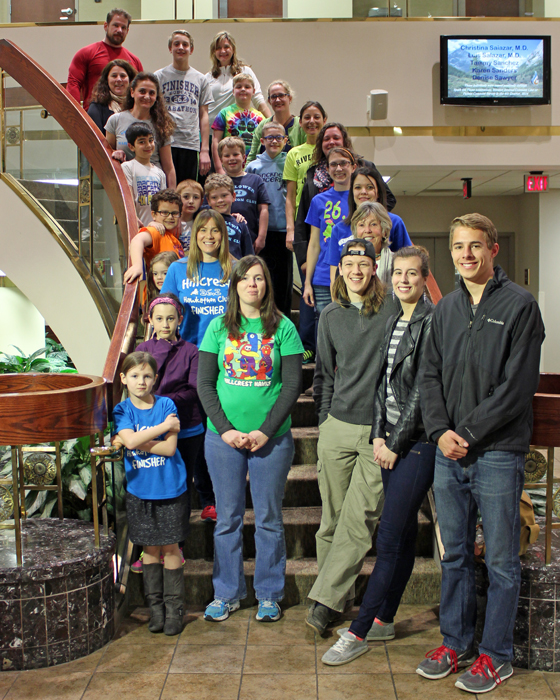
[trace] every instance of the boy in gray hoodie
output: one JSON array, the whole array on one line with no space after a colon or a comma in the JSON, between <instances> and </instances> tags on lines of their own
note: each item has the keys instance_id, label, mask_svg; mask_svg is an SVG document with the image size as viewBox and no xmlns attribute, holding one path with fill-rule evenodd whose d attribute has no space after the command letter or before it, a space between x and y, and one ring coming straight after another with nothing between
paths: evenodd
<instances>
[{"instance_id":1,"label":"boy in gray hoodie","mask_svg":"<svg viewBox=\"0 0 560 700\"><path fill-rule=\"evenodd\" d=\"M257 156L257 158L246 166L246 172L259 175L263 180L270 200L268 228L265 246L260 253L268 265L272 279L276 305L289 319L292 299L293 275L293 266L292 253L286 246L286 218L285 214L286 186L282 179L283 170L287 154L283 151L287 138L284 126L271 120L265 124L262 131L261 143L265 146L265 152Z\"/></svg>"}]
</instances>

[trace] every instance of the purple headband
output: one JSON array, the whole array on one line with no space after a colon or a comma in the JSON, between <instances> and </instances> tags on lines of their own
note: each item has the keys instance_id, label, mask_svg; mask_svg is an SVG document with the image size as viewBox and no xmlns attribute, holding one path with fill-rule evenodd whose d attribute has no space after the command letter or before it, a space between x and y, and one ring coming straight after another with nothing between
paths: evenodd
<instances>
[{"instance_id":1,"label":"purple headband","mask_svg":"<svg viewBox=\"0 0 560 700\"><path fill-rule=\"evenodd\" d=\"M164 304L164 303L173 305L177 310L180 317L182 312L179 306L176 301L169 297L156 297L149 305L148 313L151 314L152 309L159 304Z\"/></svg>"}]
</instances>

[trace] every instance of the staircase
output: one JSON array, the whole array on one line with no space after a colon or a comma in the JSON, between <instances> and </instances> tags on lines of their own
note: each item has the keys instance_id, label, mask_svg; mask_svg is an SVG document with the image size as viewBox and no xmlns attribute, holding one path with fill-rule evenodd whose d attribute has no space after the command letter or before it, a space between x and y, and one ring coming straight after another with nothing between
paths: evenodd
<instances>
[{"instance_id":1,"label":"staircase","mask_svg":"<svg viewBox=\"0 0 560 700\"><path fill-rule=\"evenodd\" d=\"M293 465L288 477L283 506L287 556L286 585L283 607L304 603L318 573L316 558L315 535L320 523L321 503L316 471L318 431L313 399L302 393L292 415L295 450ZM200 520L200 510L194 510L191 516L191 528L185 548L185 574L187 606L203 606L212 600L213 534L214 525ZM440 570L433 557L433 527L425 509L419 512L419 532L416 549L417 558L413 573L403 598L403 604L439 603L440 587ZM256 603L252 586L255 553L254 536L254 517L249 487L247 483L247 509L244 521L243 543L248 596L241 604L250 607ZM375 536L374 543L356 583L356 603L360 602L375 562ZM144 606L141 576L131 576L129 606ZM305 365L303 369L303 391L312 385L314 365Z\"/></svg>"}]
</instances>

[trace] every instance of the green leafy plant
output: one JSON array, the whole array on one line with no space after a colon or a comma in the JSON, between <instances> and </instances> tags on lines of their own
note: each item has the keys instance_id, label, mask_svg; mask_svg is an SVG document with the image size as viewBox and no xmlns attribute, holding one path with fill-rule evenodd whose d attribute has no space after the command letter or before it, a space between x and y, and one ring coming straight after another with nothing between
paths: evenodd
<instances>
[{"instance_id":1,"label":"green leafy plant","mask_svg":"<svg viewBox=\"0 0 560 700\"><path fill-rule=\"evenodd\" d=\"M16 346L12 345L20 355L14 355L3 352L0 356L6 358L0 361L0 373L18 373L39 372L76 373L77 371L71 364L70 360L67 353L61 345L47 338L47 346L27 355L21 349ZM44 353L45 357L41 357Z\"/></svg>"}]
</instances>

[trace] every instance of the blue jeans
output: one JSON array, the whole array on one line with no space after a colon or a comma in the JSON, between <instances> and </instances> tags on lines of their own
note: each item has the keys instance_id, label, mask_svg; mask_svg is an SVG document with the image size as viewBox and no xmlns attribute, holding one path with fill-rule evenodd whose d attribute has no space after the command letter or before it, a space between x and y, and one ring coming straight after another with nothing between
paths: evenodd
<instances>
[{"instance_id":1,"label":"blue jeans","mask_svg":"<svg viewBox=\"0 0 560 700\"><path fill-rule=\"evenodd\" d=\"M365 637L376 617L385 622L392 622L414 566L416 541L418 530L418 511L433 481L434 473L435 445L419 442L411 443L409 451L402 457L398 459L393 470L381 469L385 498L385 502L377 536L377 556L374 569L369 579L367 589L361 605L358 618L351 625L350 630L361 638Z\"/></svg>"},{"instance_id":2,"label":"blue jeans","mask_svg":"<svg viewBox=\"0 0 560 700\"><path fill-rule=\"evenodd\" d=\"M216 497L217 521L214 532L214 560L213 581L215 598L227 602L235 601L246 597L247 593L243 567L243 517L245 512L246 478L248 471L255 518L255 537L256 553L254 583L255 594L258 600L282 600L284 593L286 554L282 513L282 503L287 476L293 459L294 445L291 431L270 440L255 453L230 447L214 431L208 430L206 434L205 449L208 466Z\"/></svg>"},{"instance_id":3,"label":"blue jeans","mask_svg":"<svg viewBox=\"0 0 560 700\"><path fill-rule=\"evenodd\" d=\"M486 548L485 562L488 570L489 584L485 625L479 651L500 662L513 660L513 630L517 609L520 584L520 563L519 559L520 527L519 504L524 484L524 454L516 452L492 451L470 455L459 461L448 460L437 448L434 483L435 500L445 553L442 563L442 582L440 612L440 625L446 646L460 653L472 647L474 637L476 616L476 603L474 549L477 509L481 512Z\"/></svg>"}]
</instances>

